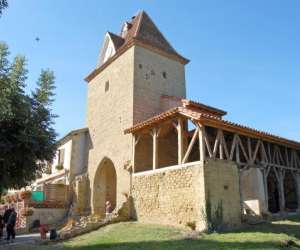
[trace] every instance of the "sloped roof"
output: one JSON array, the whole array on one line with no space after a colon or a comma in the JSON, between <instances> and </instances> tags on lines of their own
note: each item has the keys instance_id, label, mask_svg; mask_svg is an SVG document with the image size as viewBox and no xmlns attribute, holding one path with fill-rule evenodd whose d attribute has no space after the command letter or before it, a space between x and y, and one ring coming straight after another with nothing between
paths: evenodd
<instances>
[{"instance_id":1,"label":"sloped roof","mask_svg":"<svg viewBox=\"0 0 300 250\"><path fill-rule=\"evenodd\" d=\"M198 111L202 111L202 112L221 117L227 114L227 112L223 110L198 102L193 101L185 98L175 97L177 96L162 95L161 98L165 99L169 99L178 101L178 105L192 109L196 109Z\"/></svg>"},{"instance_id":2,"label":"sloped roof","mask_svg":"<svg viewBox=\"0 0 300 250\"><path fill-rule=\"evenodd\" d=\"M162 122L173 118L177 116L183 116L187 118L201 123L205 125L221 128L235 133L239 133L248 136L257 138L261 138L274 143L283 144L293 148L300 149L300 142L294 141L265 132L242 125L221 119L219 116L215 116L210 114L201 112L185 107L176 107L157 115L144 121L137 124L132 127L125 130L124 133L126 134L131 133L135 133L142 130L153 127Z\"/></svg>"},{"instance_id":3,"label":"sloped roof","mask_svg":"<svg viewBox=\"0 0 300 250\"><path fill-rule=\"evenodd\" d=\"M132 39L136 39L143 42L148 43L155 47L159 48L169 53L179 55L176 51L166 39L145 11L141 11L139 14L132 19L131 26L124 38L126 43Z\"/></svg>"},{"instance_id":4,"label":"sloped roof","mask_svg":"<svg viewBox=\"0 0 300 250\"><path fill-rule=\"evenodd\" d=\"M91 72L85 79L88 82L94 78L98 74L112 62L132 46L136 45L144 47L157 53L170 58L178 61L183 64L186 64L190 61L176 52L176 51L166 39L145 11L140 11L137 16L133 17L130 22L125 22L125 25L127 25L128 30L123 34L119 36L108 31L108 33L112 40L116 49L116 53L104 63Z\"/></svg>"},{"instance_id":5,"label":"sloped roof","mask_svg":"<svg viewBox=\"0 0 300 250\"><path fill-rule=\"evenodd\" d=\"M106 33L108 33L115 48L117 50L124 44L125 40L121 37L113 33L109 32Z\"/></svg>"},{"instance_id":6,"label":"sloped roof","mask_svg":"<svg viewBox=\"0 0 300 250\"><path fill-rule=\"evenodd\" d=\"M61 138L56 142L57 145L61 145L65 143L72 138L72 136L82 133L85 133L89 131L88 128L81 128L79 129L73 130L71 131L67 134Z\"/></svg>"}]
</instances>

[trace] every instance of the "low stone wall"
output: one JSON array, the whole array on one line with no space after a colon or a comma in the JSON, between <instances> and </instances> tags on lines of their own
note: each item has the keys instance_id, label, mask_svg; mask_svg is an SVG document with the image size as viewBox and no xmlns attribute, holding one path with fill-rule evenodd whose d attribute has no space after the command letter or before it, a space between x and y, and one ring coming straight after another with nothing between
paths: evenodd
<instances>
[{"instance_id":1,"label":"low stone wall","mask_svg":"<svg viewBox=\"0 0 300 250\"><path fill-rule=\"evenodd\" d=\"M25 230L27 231L32 228L33 223L35 220L39 220L41 224L54 225L62 222L64 218L65 218L67 213L67 209L57 208L33 208L34 214L31 216L26 217L26 228Z\"/></svg>"},{"instance_id":2,"label":"low stone wall","mask_svg":"<svg viewBox=\"0 0 300 250\"><path fill-rule=\"evenodd\" d=\"M204 178L206 195L206 203L209 202L212 210L216 210L220 205L222 209L222 223L227 227L238 227L241 223L241 197L239 181L239 174L237 166L234 162L225 160L208 160L204 166Z\"/></svg>"},{"instance_id":3,"label":"low stone wall","mask_svg":"<svg viewBox=\"0 0 300 250\"><path fill-rule=\"evenodd\" d=\"M205 227L201 215L201 209L204 204L204 188L202 180L203 180L203 167L198 164L196 165L187 165L171 167L143 173L134 174L133 179L133 194L134 204L133 211L136 219L141 222L150 223L185 226L189 223L196 223L197 229L201 230Z\"/></svg>"},{"instance_id":4,"label":"low stone wall","mask_svg":"<svg viewBox=\"0 0 300 250\"><path fill-rule=\"evenodd\" d=\"M133 187L132 191L133 201L133 213L135 218L140 222L181 226L185 226L195 224L197 230L202 231L207 229L207 207L210 206L211 214L214 217L218 208L222 209L221 221L219 221L223 226L230 227L235 227L240 225L241 221L241 205L239 181L239 174L236 164L230 161L216 160L210 160L204 163L198 162L164 168L156 170L139 173L133 175Z\"/></svg>"},{"instance_id":5,"label":"low stone wall","mask_svg":"<svg viewBox=\"0 0 300 250\"><path fill-rule=\"evenodd\" d=\"M264 184L263 175L260 169L256 168L251 168L242 172L241 173L241 187L242 197L244 204L244 206L254 214L260 216L264 213L268 212L265 195L265 191Z\"/></svg>"}]
</instances>

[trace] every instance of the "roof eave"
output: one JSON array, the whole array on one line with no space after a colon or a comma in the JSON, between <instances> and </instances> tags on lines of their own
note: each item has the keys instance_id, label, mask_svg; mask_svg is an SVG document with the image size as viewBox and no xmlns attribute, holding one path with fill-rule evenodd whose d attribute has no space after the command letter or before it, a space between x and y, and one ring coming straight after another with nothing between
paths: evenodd
<instances>
[{"instance_id":1,"label":"roof eave","mask_svg":"<svg viewBox=\"0 0 300 250\"><path fill-rule=\"evenodd\" d=\"M177 61L184 65L185 65L190 62L189 61L189 60L183 57L178 54L177 55L166 52L159 48L153 46L144 42L139 41L135 39L132 39L132 40L121 46L117 51L115 55L110 58L103 64L98 68L94 69L84 80L89 83L91 81L100 73L114 61L125 52L134 45L135 45L149 49L160 54L169 58Z\"/></svg>"}]
</instances>

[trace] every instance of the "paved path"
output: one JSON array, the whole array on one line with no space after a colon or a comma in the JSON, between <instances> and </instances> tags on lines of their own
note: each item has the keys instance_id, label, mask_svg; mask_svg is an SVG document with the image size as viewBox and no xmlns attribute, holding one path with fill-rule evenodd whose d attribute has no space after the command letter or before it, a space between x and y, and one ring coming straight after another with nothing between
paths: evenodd
<instances>
[{"instance_id":1,"label":"paved path","mask_svg":"<svg viewBox=\"0 0 300 250\"><path fill-rule=\"evenodd\" d=\"M31 244L35 242L35 240L40 239L40 234L36 233L34 234L29 234L17 235L15 240L14 243L10 243L9 245L11 246L16 245L27 244ZM5 240L1 240L3 241L0 241L0 248L7 245L7 244Z\"/></svg>"}]
</instances>

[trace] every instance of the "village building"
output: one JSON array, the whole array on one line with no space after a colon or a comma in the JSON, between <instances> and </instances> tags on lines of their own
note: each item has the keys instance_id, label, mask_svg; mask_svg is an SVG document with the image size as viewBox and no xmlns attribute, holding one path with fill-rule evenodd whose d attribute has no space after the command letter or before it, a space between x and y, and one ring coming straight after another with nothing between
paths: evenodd
<instances>
[{"instance_id":1,"label":"village building","mask_svg":"<svg viewBox=\"0 0 300 250\"><path fill-rule=\"evenodd\" d=\"M224 119L225 111L186 99L185 66L189 61L178 53L166 39L146 13L142 11L123 24L120 35L106 32L96 68L86 78L88 86L86 126L89 132L90 144L86 180L82 180L77 189L78 212L84 211L105 216L105 202L110 201L117 210L129 196L134 199L130 215L139 221L146 222L179 225L186 225L193 222L200 231L205 228L205 214L209 205L212 215L221 210L223 224L235 226L241 223L241 215L247 213L260 216L266 213L274 213L296 211L300 208L300 143L230 122Z\"/></svg>"},{"instance_id":2,"label":"village building","mask_svg":"<svg viewBox=\"0 0 300 250\"><path fill-rule=\"evenodd\" d=\"M57 141L57 149L56 154L53 160L48 167L49 173L43 173L42 177L36 180L32 185L32 189L35 191L39 191L43 190L44 185L51 184L61 184L68 185L74 182L75 178L78 177L87 172L88 157L89 145L90 140L87 128L84 128L71 131L61 139Z\"/></svg>"},{"instance_id":3,"label":"village building","mask_svg":"<svg viewBox=\"0 0 300 250\"><path fill-rule=\"evenodd\" d=\"M127 217L143 222L182 226L193 225L199 230L205 230L208 220L214 219L228 227L240 225L243 215L263 216L269 214L281 214L300 211L300 143L228 121L224 118L228 112L186 98L185 66L189 61L176 51L156 26L146 12L142 11L123 24L119 35L106 32L96 67L86 78L87 84L87 103L86 128L71 132L59 141L58 152L52 167L52 174L36 182L36 188L48 183L61 183L71 186L73 194L70 200L77 215L93 214L105 218L105 201L110 201L114 210L119 211L126 202L131 201Z\"/></svg>"}]
</instances>

